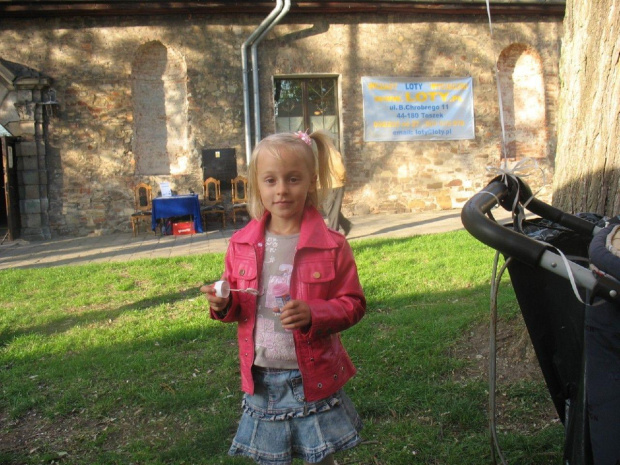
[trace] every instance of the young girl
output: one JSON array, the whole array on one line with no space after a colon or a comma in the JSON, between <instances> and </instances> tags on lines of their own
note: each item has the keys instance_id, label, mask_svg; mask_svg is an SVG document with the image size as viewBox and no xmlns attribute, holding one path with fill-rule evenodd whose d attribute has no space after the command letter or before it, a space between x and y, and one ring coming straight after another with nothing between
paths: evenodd
<instances>
[{"instance_id":1,"label":"young girl","mask_svg":"<svg viewBox=\"0 0 620 465\"><path fill-rule=\"evenodd\" d=\"M290 464L295 456L309 463L334 464L332 453L356 446L360 441L361 421L342 387L355 373L355 369L341 342L339 333L357 323L364 315L366 303L351 249L344 236L327 228L317 208L321 203L317 184L329 189L329 154L334 148L327 133L320 131L309 134L303 132L275 134L264 139L255 147L249 167L250 223L232 236L227 252L223 277L233 288L251 292L233 292L227 297L217 297L213 284L200 287L209 302L211 317L224 322L237 322L243 405L243 414L229 454L249 456L261 465ZM283 286L288 292L289 301L283 304L279 295Z\"/></svg>"}]
</instances>

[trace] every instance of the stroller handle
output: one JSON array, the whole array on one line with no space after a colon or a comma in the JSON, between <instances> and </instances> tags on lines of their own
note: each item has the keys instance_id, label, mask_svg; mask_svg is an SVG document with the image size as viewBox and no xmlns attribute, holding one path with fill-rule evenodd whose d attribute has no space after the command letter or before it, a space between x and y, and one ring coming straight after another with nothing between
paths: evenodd
<instances>
[{"instance_id":1,"label":"stroller handle","mask_svg":"<svg viewBox=\"0 0 620 465\"><path fill-rule=\"evenodd\" d=\"M461 221L468 232L481 242L499 251L505 255L510 256L531 266L537 266L547 247L543 244L498 224L486 215L499 203L504 205L511 196L510 188L500 181L496 179L487 184L486 188L474 195L464 206L461 212Z\"/></svg>"},{"instance_id":2,"label":"stroller handle","mask_svg":"<svg viewBox=\"0 0 620 465\"><path fill-rule=\"evenodd\" d=\"M606 276L595 275L592 271L573 262L566 261L558 254L550 250L550 245L537 241L499 224L486 215L499 203L509 211L518 191L520 201L531 199L527 205L528 210L550 220L565 226L582 235L591 236L600 229L588 221L566 213L532 197L531 190L523 181L510 178L507 185L498 178L491 181L484 189L473 196L464 206L461 212L461 220L466 230L479 241L504 254L533 267L540 267L566 279L573 278L578 287L589 290L592 295L620 305L620 282Z\"/></svg>"}]
</instances>

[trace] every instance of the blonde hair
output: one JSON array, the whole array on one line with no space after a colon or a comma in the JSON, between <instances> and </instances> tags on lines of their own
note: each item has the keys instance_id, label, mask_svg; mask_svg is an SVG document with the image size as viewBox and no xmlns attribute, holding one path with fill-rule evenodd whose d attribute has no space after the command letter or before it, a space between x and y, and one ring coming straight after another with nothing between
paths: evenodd
<instances>
[{"instance_id":1,"label":"blonde hair","mask_svg":"<svg viewBox=\"0 0 620 465\"><path fill-rule=\"evenodd\" d=\"M336 151L329 133L323 130L319 130L304 137L307 141L308 136L314 144L309 145L302 138L302 133L278 133L270 135L259 142L253 150L248 170L248 193L249 197L248 210L252 218L259 219L263 216L265 209L261 199L258 187L257 170L257 160L260 155L268 153L280 159L284 150L296 153L303 159L312 177L317 176L317 188L308 192L306 203L319 209L327 192L331 186L331 170L330 155L331 151Z\"/></svg>"}]
</instances>

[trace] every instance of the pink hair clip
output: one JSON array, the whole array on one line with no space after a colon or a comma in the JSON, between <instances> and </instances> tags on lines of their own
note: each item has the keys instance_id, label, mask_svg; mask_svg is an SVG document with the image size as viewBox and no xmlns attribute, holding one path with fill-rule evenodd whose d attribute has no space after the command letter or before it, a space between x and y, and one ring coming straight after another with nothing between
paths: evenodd
<instances>
[{"instance_id":1,"label":"pink hair clip","mask_svg":"<svg viewBox=\"0 0 620 465\"><path fill-rule=\"evenodd\" d=\"M294 134L310 147L312 145L312 141L309 135L305 132L301 131L298 131Z\"/></svg>"}]
</instances>

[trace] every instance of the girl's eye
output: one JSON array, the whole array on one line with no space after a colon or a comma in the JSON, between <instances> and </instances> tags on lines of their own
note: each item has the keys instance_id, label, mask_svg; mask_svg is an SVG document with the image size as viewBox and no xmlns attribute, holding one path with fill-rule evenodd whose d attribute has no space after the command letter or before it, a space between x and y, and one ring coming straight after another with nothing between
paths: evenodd
<instances>
[{"instance_id":1,"label":"girl's eye","mask_svg":"<svg viewBox=\"0 0 620 465\"><path fill-rule=\"evenodd\" d=\"M289 180L291 183L295 183L299 181L299 178L297 177L293 177L289 178Z\"/></svg>"}]
</instances>

